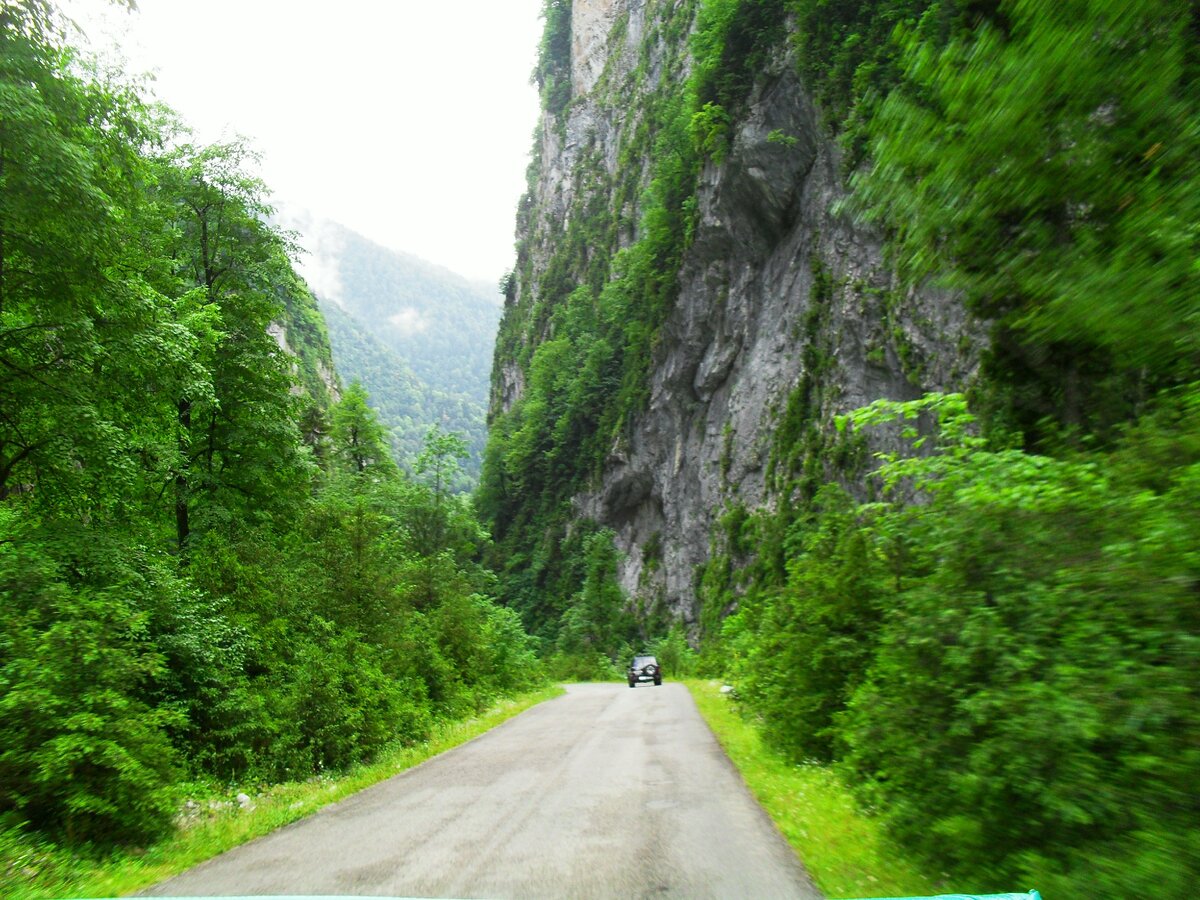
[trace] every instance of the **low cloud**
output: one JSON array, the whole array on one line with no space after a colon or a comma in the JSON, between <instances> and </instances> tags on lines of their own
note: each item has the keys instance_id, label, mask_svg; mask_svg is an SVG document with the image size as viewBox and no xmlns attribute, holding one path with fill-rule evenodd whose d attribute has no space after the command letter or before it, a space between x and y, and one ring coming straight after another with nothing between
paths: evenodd
<instances>
[{"instance_id":1,"label":"low cloud","mask_svg":"<svg viewBox=\"0 0 1200 900\"><path fill-rule=\"evenodd\" d=\"M410 337L421 333L428 329L429 324L420 311L414 308L405 308L390 317L389 321L404 337Z\"/></svg>"}]
</instances>

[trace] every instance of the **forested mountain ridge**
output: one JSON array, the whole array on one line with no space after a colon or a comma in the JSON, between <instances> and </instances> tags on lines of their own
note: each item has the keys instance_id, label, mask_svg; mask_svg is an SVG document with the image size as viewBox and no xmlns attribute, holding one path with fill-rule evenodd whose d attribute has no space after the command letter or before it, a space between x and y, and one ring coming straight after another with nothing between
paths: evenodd
<instances>
[{"instance_id":1,"label":"forested mountain ridge","mask_svg":"<svg viewBox=\"0 0 1200 900\"><path fill-rule=\"evenodd\" d=\"M382 423L399 423L414 429L434 420L425 412L426 393L419 380L403 360L335 303L323 303L322 313L330 335L331 344L339 348L338 354L349 361L354 375L346 374L362 384L371 398L371 404L378 412Z\"/></svg>"},{"instance_id":2,"label":"forested mountain ridge","mask_svg":"<svg viewBox=\"0 0 1200 900\"><path fill-rule=\"evenodd\" d=\"M1060 897L1188 896L1200 869L1196 809L1197 633L1197 467L1199 136L1200 7L1195 3L1035 2L736 0L630 3L619 0L548 0L538 68L544 111L518 221L518 260L497 342L487 448L477 505L492 524L504 600L565 657L614 659L675 627L686 632L711 670L723 672L773 743L792 758L833 760L903 841L964 884L997 890L1028 882Z\"/></svg>"},{"instance_id":3,"label":"forested mountain ridge","mask_svg":"<svg viewBox=\"0 0 1200 900\"><path fill-rule=\"evenodd\" d=\"M464 435L470 453L460 489L468 489L477 479L486 431L486 402L490 365L502 299L498 287L472 282L441 267L412 256L387 249L340 225L325 222L309 224L320 237L312 251L323 275L316 291L329 324L335 360L343 378L360 381L367 389L400 459L414 459L430 426Z\"/></svg>"},{"instance_id":4,"label":"forested mountain ridge","mask_svg":"<svg viewBox=\"0 0 1200 900\"><path fill-rule=\"evenodd\" d=\"M199 144L172 112L152 102L120 74L92 64L73 49L71 27L48 1L22 0L0 4L0 895L57 894L55 861L71 871L120 847L144 848L172 830L186 796L232 785L302 780L372 758L381 748L422 740L439 721L462 718L539 679L539 667L516 615L490 600L494 577L478 560L486 540L466 500L448 492L465 449L454 435L434 434L407 474L401 471L360 384L338 389L323 321L310 291L293 267L289 237L277 228L252 154L242 142Z\"/></svg>"},{"instance_id":5,"label":"forested mountain ridge","mask_svg":"<svg viewBox=\"0 0 1200 900\"><path fill-rule=\"evenodd\" d=\"M401 350L415 372L435 389L466 394L487 386L490 369L491 342L502 299L495 285L473 282L446 269L413 256L386 249L350 231L342 229L339 257L343 307L362 321L387 333L391 342Z\"/></svg>"}]
</instances>

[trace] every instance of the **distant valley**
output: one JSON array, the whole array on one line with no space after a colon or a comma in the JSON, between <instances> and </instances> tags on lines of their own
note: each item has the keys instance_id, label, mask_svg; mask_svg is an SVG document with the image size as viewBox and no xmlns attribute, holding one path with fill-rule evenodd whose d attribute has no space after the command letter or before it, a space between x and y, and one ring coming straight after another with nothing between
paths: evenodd
<instances>
[{"instance_id":1,"label":"distant valley","mask_svg":"<svg viewBox=\"0 0 1200 900\"><path fill-rule=\"evenodd\" d=\"M328 328L336 367L344 383L360 380L389 433L397 459L404 465L415 457L431 424L463 435L471 455L464 465L464 479L454 487L465 491L476 483L486 435L486 408L493 351L502 300L497 286L465 278L432 263L381 246L339 224L308 220L288 224L304 233L308 254L302 261L303 271L319 300Z\"/></svg>"}]
</instances>

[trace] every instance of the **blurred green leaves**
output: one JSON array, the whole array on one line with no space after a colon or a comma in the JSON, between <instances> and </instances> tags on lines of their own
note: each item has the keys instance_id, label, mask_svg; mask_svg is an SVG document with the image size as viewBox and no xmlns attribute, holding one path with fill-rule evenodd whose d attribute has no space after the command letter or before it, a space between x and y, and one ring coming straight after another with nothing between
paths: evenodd
<instances>
[{"instance_id":1,"label":"blurred green leaves","mask_svg":"<svg viewBox=\"0 0 1200 900\"><path fill-rule=\"evenodd\" d=\"M1001 3L996 17L941 40L939 7L928 11L917 26L899 29L901 80L868 120L871 164L853 174L854 204L868 219L888 227L897 264L913 280L933 276L963 290L972 307L986 316L1006 317L1034 338L1087 342L1109 348L1124 366L1169 370L1195 362L1200 324L1200 273L1195 264L1200 246L1200 118L1194 74L1187 65L1195 12L1169 0L1097 0L1068 4L1031 0Z\"/></svg>"},{"instance_id":2,"label":"blurred green leaves","mask_svg":"<svg viewBox=\"0 0 1200 900\"><path fill-rule=\"evenodd\" d=\"M854 429L914 425L908 441L925 443L919 452L883 455L877 475L883 494L877 502L853 504L831 485L792 527L786 583L777 589L761 588L726 625L740 695L762 717L769 738L794 758L832 758L850 774L863 803L886 819L894 833L937 865L972 883L1000 887L1016 879L1050 886L1063 897L1184 896L1197 875L1195 779L1198 773L1200 648L1197 644L1200 526L1194 513L1200 489L1200 386L1161 395L1153 412L1129 427L1120 446L1110 452L1050 458L990 445L976 435L961 397L935 395L912 402L881 401L851 416ZM1116 857L1128 862L1122 876L1103 861ZM1159 463L1152 476L1142 463L1149 449Z\"/></svg>"}]
</instances>

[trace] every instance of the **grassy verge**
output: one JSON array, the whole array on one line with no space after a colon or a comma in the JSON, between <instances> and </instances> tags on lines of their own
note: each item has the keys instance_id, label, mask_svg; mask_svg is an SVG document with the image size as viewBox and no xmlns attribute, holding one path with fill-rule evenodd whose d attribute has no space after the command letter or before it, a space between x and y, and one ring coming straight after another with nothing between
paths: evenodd
<instances>
[{"instance_id":1,"label":"grassy verge","mask_svg":"<svg viewBox=\"0 0 1200 900\"><path fill-rule=\"evenodd\" d=\"M384 753L375 761L340 774L302 782L273 785L254 796L243 809L235 799L238 788L218 797L208 797L185 816L185 824L170 836L145 849L125 851L100 859L44 844L35 844L10 832L0 832L0 896L20 900L54 897L114 897L131 893L179 873L203 861L296 820L478 736L540 702L564 693L557 685L499 703L477 718L439 725L429 741Z\"/></svg>"},{"instance_id":2,"label":"grassy verge","mask_svg":"<svg viewBox=\"0 0 1200 900\"><path fill-rule=\"evenodd\" d=\"M743 719L715 682L689 679L686 683L700 711L752 791L805 864L818 887L829 897L871 897L934 894L945 888L923 873L884 836L881 823L862 814L837 774L828 767L816 764L790 765L764 744L755 726Z\"/></svg>"}]
</instances>

